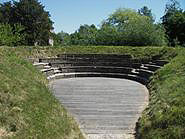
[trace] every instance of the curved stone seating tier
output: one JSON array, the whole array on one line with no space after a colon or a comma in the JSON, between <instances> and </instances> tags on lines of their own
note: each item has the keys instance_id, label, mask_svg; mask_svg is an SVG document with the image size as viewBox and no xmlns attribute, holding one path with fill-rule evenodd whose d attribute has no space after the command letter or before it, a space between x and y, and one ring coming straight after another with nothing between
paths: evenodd
<instances>
[{"instance_id":1,"label":"curved stone seating tier","mask_svg":"<svg viewBox=\"0 0 185 139\"><path fill-rule=\"evenodd\" d=\"M102 67L98 66L99 67L93 66L82 66L84 67L80 66L77 66L73 67L67 67L59 68L62 72L63 73L78 72L92 72L107 73L112 73L114 70L114 73L125 73L127 74L131 72L132 70L132 68L122 67L108 67L100 66Z\"/></svg>"},{"instance_id":2,"label":"curved stone seating tier","mask_svg":"<svg viewBox=\"0 0 185 139\"><path fill-rule=\"evenodd\" d=\"M103 67L101 66L108 67L125 67L136 68L140 68L141 66L141 64L139 63L134 63L118 62L63 62L59 63L50 63L49 65L53 67L61 67L59 68L68 67L74 67L78 66L78 67L82 66L81 67L89 66L93 67L91 66L99 67L97 66Z\"/></svg>"},{"instance_id":3,"label":"curved stone seating tier","mask_svg":"<svg viewBox=\"0 0 185 139\"><path fill-rule=\"evenodd\" d=\"M168 63L167 61L161 60L153 60L149 61L145 60L140 60L134 59L129 55L104 54L59 54L61 55L57 55L57 57L53 58L45 58L39 59L39 63L34 64L39 68L47 75L49 80L54 79L64 78L83 77L102 77L123 78L133 80L139 82L143 84L147 84L150 78L150 76L152 76L154 72L162 66Z\"/></svg>"},{"instance_id":4,"label":"curved stone seating tier","mask_svg":"<svg viewBox=\"0 0 185 139\"><path fill-rule=\"evenodd\" d=\"M120 78L132 80L143 84L147 84L148 83L148 79L135 75L129 74L112 73L106 73L90 72L83 72L77 73L77 72L75 73L61 73L55 74L51 76L48 76L48 80L52 80L64 78L69 78L84 77L101 77L116 78Z\"/></svg>"},{"instance_id":5,"label":"curved stone seating tier","mask_svg":"<svg viewBox=\"0 0 185 139\"><path fill-rule=\"evenodd\" d=\"M125 55L111 54L61 54L57 55L57 57L62 58L68 58L66 59L71 58L85 58L89 59L90 58L98 59L101 58L99 59L106 58L115 58L124 59L129 58L127 59L131 58L130 59L132 58L131 55Z\"/></svg>"}]
</instances>

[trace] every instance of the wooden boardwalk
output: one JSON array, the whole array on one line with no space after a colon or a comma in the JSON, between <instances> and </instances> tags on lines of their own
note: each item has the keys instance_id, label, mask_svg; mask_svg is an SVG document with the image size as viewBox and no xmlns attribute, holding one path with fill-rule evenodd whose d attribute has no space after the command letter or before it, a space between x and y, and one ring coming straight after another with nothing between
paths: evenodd
<instances>
[{"instance_id":1,"label":"wooden boardwalk","mask_svg":"<svg viewBox=\"0 0 185 139\"><path fill-rule=\"evenodd\" d=\"M145 86L139 83L133 81L122 79L107 78L95 77L87 78L75 78L55 80L51 82L51 84L54 94L66 108L74 117L79 124L82 132L86 135L87 139L133 139L135 131L135 125L142 112L145 108L148 103L148 92Z\"/></svg>"}]
</instances>

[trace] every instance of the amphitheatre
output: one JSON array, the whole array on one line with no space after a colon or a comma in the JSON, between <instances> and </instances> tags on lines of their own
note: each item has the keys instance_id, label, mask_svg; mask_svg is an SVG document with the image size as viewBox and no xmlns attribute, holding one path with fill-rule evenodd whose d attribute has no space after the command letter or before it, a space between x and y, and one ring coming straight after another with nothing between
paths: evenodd
<instances>
[{"instance_id":1,"label":"amphitheatre","mask_svg":"<svg viewBox=\"0 0 185 139\"><path fill-rule=\"evenodd\" d=\"M132 1L126 0L122 1L118 0L110 1L105 0L83 1L85 0L71 1L31 0L2 0L0 3L0 139L185 139L185 0Z\"/></svg>"},{"instance_id":2,"label":"amphitheatre","mask_svg":"<svg viewBox=\"0 0 185 139\"><path fill-rule=\"evenodd\" d=\"M39 63L33 63L47 75L49 80L54 80L51 84L55 95L61 102L76 118L82 130L90 138L134 138L134 131L137 120L148 103L148 93L146 88L142 85L127 80L109 79L112 78L120 78L133 80L146 85L149 81L150 76L152 76L154 72L168 62L163 60L151 59L151 61L134 59L129 55L103 54L61 54L55 58L39 59ZM65 78L78 78L76 79L62 80ZM95 78L80 78L78 77L97 77ZM101 77L110 77L106 79ZM55 80L53 79L63 79L61 80Z\"/></svg>"},{"instance_id":3,"label":"amphitheatre","mask_svg":"<svg viewBox=\"0 0 185 139\"><path fill-rule=\"evenodd\" d=\"M148 138L145 133L150 135L156 129L155 124L163 124L156 128L167 125L174 126L170 121L166 121L169 117L178 122L178 119L175 114L180 112L184 108L179 106L183 105L183 95L178 93L184 90L182 85L183 81L184 58L183 53L184 49L161 47L141 47L143 48L120 46L114 47L106 46L75 47L51 47L29 48L25 47L21 48L1 48L1 62L6 68L2 69L4 76L1 80L3 87L3 83L9 83L9 90L16 90L13 97L16 101L10 100L13 106L15 117L17 118L16 125L8 134L5 130L3 134L10 136L15 132L19 137L24 135L19 135L19 129L31 127L31 130L24 134L30 134L34 137L37 134L43 138L51 136L58 138L58 136L69 138L106 139L117 139ZM19 123L28 121L19 118L19 116L24 116L27 115L29 123L27 126ZM166 133L162 129L158 136ZM48 132L48 127L53 129ZM55 133L55 130L60 130L60 132ZM45 132L45 134L38 134L40 132ZM171 110L178 107L173 112ZM169 134L170 138L174 134ZM12 76L14 71L16 75ZM24 92L20 92L23 88ZM170 103L172 101L177 103ZM180 94L182 97L178 97ZM63 128L61 125L65 125Z\"/></svg>"}]
</instances>

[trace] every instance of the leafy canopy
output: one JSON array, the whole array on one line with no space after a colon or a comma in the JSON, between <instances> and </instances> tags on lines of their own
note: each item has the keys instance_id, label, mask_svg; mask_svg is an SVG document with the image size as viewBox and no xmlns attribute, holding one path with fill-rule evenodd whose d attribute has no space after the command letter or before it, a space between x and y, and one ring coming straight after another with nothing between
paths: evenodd
<instances>
[{"instance_id":1,"label":"leafy canopy","mask_svg":"<svg viewBox=\"0 0 185 139\"><path fill-rule=\"evenodd\" d=\"M135 45L144 46L149 45L149 46L153 45L157 46L166 45L166 41L165 34L163 28L159 25L157 25L152 22L150 17L141 15L139 14L135 11L131 9L125 9L121 8L119 9L118 9L106 20L104 24L107 24L112 26L115 27L119 34L120 38L120 45Z\"/></svg>"},{"instance_id":2,"label":"leafy canopy","mask_svg":"<svg viewBox=\"0 0 185 139\"><path fill-rule=\"evenodd\" d=\"M164 26L166 30L166 32L169 38L170 45L174 46L177 45L183 45L185 46L185 15L185 11L184 11L180 8L180 4L175 0L171 0L170 3L167 4L166 7L165 15L162 18L162 23Z\"/></svg>"},{"instance_id":3,"label":"leafy canopy","mask_svg":"<svg viewBox=\"0 0 185 139\"><path fill-rule=\"evenodd\" d=\"M0 5L0 23L7 23L11 25L12 26L15 24L20 24L25 27L23 31L25 35L25 38L24 45L33 45L36 43L40 45L48 45L48 41L51 35L51 32L49 32L53 29L52 24L53 26L53 22L51 21L49 12L45 11L44 6L37 0L18 0L20 1L6 2Z\"/></svg>"}]
</instances>

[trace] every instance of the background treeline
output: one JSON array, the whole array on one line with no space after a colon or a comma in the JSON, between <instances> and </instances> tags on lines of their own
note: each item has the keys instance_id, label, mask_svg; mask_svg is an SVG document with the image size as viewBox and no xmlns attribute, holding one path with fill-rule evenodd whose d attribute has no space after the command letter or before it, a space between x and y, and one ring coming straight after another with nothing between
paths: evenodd
<instances>
[{"instance_id":1,"label":"background treeline","mask_svg":"<svg viewBox=\"0 0 185 139\"><path fill-rule=\"evenodd\" d=\"M185 46L185 12L180 8L180 4L175 0L171 0L166 5L165 15L161 19L161 23L155 23L155 20L151 11L152 10L145 6L137 11L130 9L124 9L122 8L118 9L105 20L101 24L98 28L94 24L90 25L81 25L78 30L71 34L66 33L62 31L59 33L54 35L55 45L111 45L116 46L120 45L125 46L123 45L134 46L162 46L166 45L173 46L182 45L180 46Z\"/></svg>"},{"instance_id":2,"label":"background treeline","mask_svg":"<svg viewBox=\"0 0 185 139\"><path fill-rule=\"evenodd\" d=\"M163 27L162 26L158 24L154 24L153 18L151 12L147 7L143 7L140 11L140 13L135 11L131 9L117 9L113 14L109 16L109 18L102 22L102 26L98 29L95 25L81 25L79 29L74 33L70 34L70 35L62 32L58 34L57 33L58 38L61 38L60 43L66 44L70 43L72 45L113 45L117 46L121 45L134 46L158 46L165 45L167 44L167 40L165 36L165 32ZM146 13L151 13L147 15Z\"/></svg>"},{"instance_id":3,"label":"background treeline","mask_svg":"<svg viewBox=\"0 0 185 139\"><path fill-rule=\"evenodd\" d=\"M52 35L50 31L53 29L52 25L54 24L53 23L50 19L50 13L44 10L44 6L37 0L18 0L20 1L15 1L11 2L11 1L0 4L0 45L16 46L17 45L48 45L48 41L51 35Z\"/></svg>"},{"instance_id":4,"label":"background treeline","mask_svg":"<svg viewBox=\"0 0 185 139\"><path fill-rule=\"evenodd\" d=\"M11 1L0 4L0 46L5 45L11 46L26 45L30 46L37 45L49 45L49 40L52 39L54 40L54 45L99 45L126 46L124 45L133 46L167 46L165 45L174 46L185 46L185 11L180 8L180 4L175 0L170 0L166 5L165 15L161 18L161 23L156 23L152 13L151 9L145 6L137 11L130 9L124 9L122 8L118 9L113 13L106 19L97 27L94 25L81 25L78 30L71 34L66 33L62 31L59 33L52 33L53 27L53 22L51 21L49 12L45 11L44 6L37 0L21 0L17 1Z\"/></svg>"}]
</instances>

